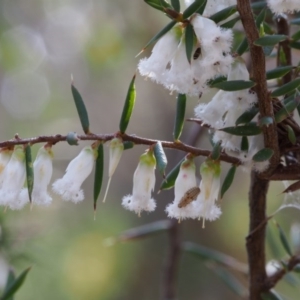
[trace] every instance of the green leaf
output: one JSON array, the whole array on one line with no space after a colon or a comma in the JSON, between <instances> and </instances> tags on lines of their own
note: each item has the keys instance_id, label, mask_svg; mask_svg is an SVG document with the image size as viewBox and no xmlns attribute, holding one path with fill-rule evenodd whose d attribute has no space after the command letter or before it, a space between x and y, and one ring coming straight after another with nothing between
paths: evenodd
<instances>
[{"instance_id":1,"label":"green leaf","mask_svg":"<svg viewBox=\"0 0 300 300\"><path fill-rule=\"evenodd\" d=\"M202 4L198 10L197 9L196 13L202 15L205 9L207 2L207 0L204 0Z\"/></svg>"},{"instance_id":2,"label":"green leaf","mask_svg":"<svg viewBox=\"0 0 300 300\"><path fill-rule=\"evenodd\" d=\"M291 126L287 125L285 125L285 127L288 133L288 137L290 141L293 145L295 145L297 140L296 141L296 136L294 131Z\"/></svg>"},{"instance_id":3,"label":"green leaf","mask_svg":"<svg viewBox=\"0 0 300 300\"><path fill-rule=\"evenodd\" d=\"M125 141L124 143L123 141L124 150L132 149L133 148L135 144L133 142L129 141Z\"/></svg>"},{"instance_id":4,"label":"green leaf","mask_svg":"<svg viewBox=\"0 0 300 300\"><path fill-rule=\"evenodd\" d=\"M300 38L300 31L297 31L296 33L292 35L291 39L295 41L299 40Z\"/></svg>"},{"instance_id":5,"label":"green leaf","mask_svg":"<svg viewBox=\"0 0 300 300\"><path fill-rule=\"evenodd\" d=\"M165 171L167 164L167 158L165 154L164 150L160 141L158 142L157 142L154 148L154 155L156 159L156 163L159 171L164 178L165 178Z\"/></svg>"},{"instance_id":6,"label":"green leaf","mask_svg":"<svg viewBox=\"0 0 300 300\"><path fill-rule=\"evenodd\" d=\"M210 154L211 159L216 160L218 160L220 156L222 148L221 147L221 142L218 142L214 144L213 149L211 155Z\"/></svg>"},{"instance_id":7,"label":"green leaf","mask_svg":"<svg viewBox=\"0 0 300 300\"><path fill-rule=\"evenodd\" d=\"M186 9L183 13L183 19L185 19L189 18L192 14L196 12L202 7L205 2L206 4L206 0L195 0L190 6L186 8Z\"/></svg>"},{"instance_id":8,"label":"green leaf","mask_svg":"<svg viewBox=\"0 0 300 300\"><path fill-rule=\"evenodd\" d=\"M288 240L284 232L281 227L277 222L276 225L279 231L279 235L281 243L287 254L291 256L292 258L293 254L290 247Z\"/></svg>"},{"instance_id":9,"label":"green leaf","mask_svg":"<svg viewBox=\"0 0 300 300\"><path fill-rule=\"evenodd\" d=\"M232 15L237 11L237 9L236 5L232 5L234 6L230 6L216 13L209 17L212 20L216 23L218 23L224 20L225 20Z\"/></svg>"},{"instance_id":10,"label":"green leaf","mask_svg":"<svg viewBox=\"0 0 300 300\"><path fill-rule=\"evenodd\" d=\"M249 48L248 42L246 36L239 45L237 49L236 48L236 52L239 56L243 56L241 55L244 54Z\"/></svg>"},{"instance_id":11,"label":"green leaf","mask_svg":"<svg viewBox=\"0 0 300 300\"><path fill-rule=\"evenodd\" d=\"M25 153L26 171L26 177L28 192L28 194L30 202L32 201L32 196L31 198L33 188L34 180L33 162L32 161L31 148L29 144L27 144L25 148Z\"/></svg>"},{"instance_id":12,"label":"green leaf","mask_svg":"<svg viewBox=\"0 0 300 300\"><path fill-rule=\"evenodd\" d=\"M100 143L97 151L98 153L97 158L95 162L95 166L94 185L94 191L93 195L94 201L94 211L96 211L97 203L98 198L101 191L102 184L103 178L104 158L104 156L103 143Z\"/></svg>"},{"instance_id":13,"label":"green leaf","mask_svg":"<svg viewBox=\"0 0 300 300\"><path fill-rule=\"evenodd\" d=\"M4 293L8 288L15 280L16 279L14 271L10 268L9 271L6 283L4 290ZM12 296L7 299L8 300L14 300L14 297Z\"/></svg>"},{"instance_id":14,"label":"green leaf","mask_svg":"<svg viewBox=\"0 0 300 300\"><path fill-rule=\"evenodd\" d=\"M245 124L251 122L254 117L256 116L259 111L259 108L254 106L248 110L243 113L236 121L236 125Z\"/></svg>"},{"instance_id":15,"label":"green leaf","mask_svg":"<svg viewBox=\"0 0 300 300\"><path fill-rule=\"evenodd\" d=\"M260 127L251 123L247 124L249 125L245 125L233 127L228 127L221 129L220 130L233 135L242 136L251 136L260 134L262 131Z\"/></svg>"},{"instance_id":16,"label":"green leaf","mask_svg":"<svg viewBox=\"0 0 300 300\"><path fill-rule=\"evenodd\" d=\"M177 97L177 104L175 121L174 128L173 136L175 141L179 140L183 128L185 115L186 101L186 95L184 94L178 94Z\"/></svg>"},{"instance_id":17,"label":"green leaf","mask_svg":"<svg viewBox=\"0 0 300 300\"><path fill-rule=\"evenodd\" d=\"M269 160L272 156L273 156L274 152L272 149L268 148L264 148L260 150L253 156L252 160L256 162L261 162Z\"/></svg>"},{"instance_id":18,"label":"green leaf","mask_svg":"<svg viewBox=\"0 0 300 300\"><path fill-rule=\"evenodd\" d=\"M275 115L275 119L276 123L279 123L286 119L288 117L289 117L292 112L297 108L300 103L300 99L297 97L293 99L285 104Z\"/></svg>"},{"instance_id":19,"label":"green leaf","mask_svg":"<svg viewBox=\"0 0 300 300\"><path fill-rule=\"evenodd\" d=\"M272 28L267 22L263 22L264 30L266 34L272 35L274 34L274 30Z\"/></svg>"},{"instance_id":20,"label":"green leaf","mask_svg":"<svg viewBox=\"0 0 300 300\"><path fill-rule=\"evenodd\" d=\"M248 89L256 85L256 83L252 81L238 80L234 80L232 81L225 81L217 83L216 83L211 87L222 89L220 90L229 91L236 91L241 90Z\"/></svg>"},{"instance_id":21,"label":"green leaf","mask_svg":"<svg viewBox=\"0 0 300 300\"><path fill-rule=\"evenodd\" d=\"M266 56L270 56L271 55L274 48L274 46L265 46L261 47L263 48L264 55Z\"/></svg>"},{"instance_id":22,"label":"green leaf","mask_svg":"<svg viewBox=\"0 0 300 300\"><path fill-rule=\"evenodd\" d=\"M232 166L229 170L225 178L221 188L221 200L228 189L229 189L232 184L235 174L236 170L236 166L234 165L232 165Z\"/></svg>"},{"instance_id":23,"label":"green leaf","mask_svg":"<svg viewBox=\"0 0 300 300\"><path fill-rule=\"evenodd\" d=\"M264 117L259 120L259 124L260 126L264 126L269 127L267 126L274 123L272 122L274 122L272 117L268 116L266 116Z\"/></svg>"},{"instance_id":24,"label":"green leaf","mask_svg":"<svg viewBox=\"0 0 300 300\"><path fill-rule=\"evenodd\" d=\"M14 280L6 287L4 292L0 299L1 300L9 300L19 289L22 285L25 280L27 275L31 268L32 267L30 267L26 269Z\"/></svg>"},{"instance_id":25,"label":"green leaf","mask_svg":"<svg viewBox=\"0 0 300 300\"><path fill-rule=\"evenodd\" d=\"M169 189L173 187L175 183L177 177L179 173L181 165L185 158L183 158L167 175L165 179L162 183L160 187L159 191Z\"/></svg>"},{"instance_id":26,"label":"green leaf","mask_svg":"<svg viewBox=\"0 0 300 300\"><path fill-rule=\"evenodd\" d=\"M147 47L158 40L169 31L172 29L177 22L177 21L174 20L169 23L160 31L153 37L152 38L143 48L138 55L144 51Z\"/></svg>"},{"instance_id":27,"label":"green leaf","mask_svg":"<svg viewBox=\"0 0 300 300\"><path fill-rule=\"evenodd\" d=\"M180 1L178 0L171 0L171 4L174 9L176 12L180 12Z\"/></svg>"},{"instance_id":28,"label":"green leaf","mask_svg":"<svg viewBox=\"0 0 300 300\"><path fill-rule=\"evenodd\" d=\"M282 250L279 246L279 242L277 238L277 235L275 237L274 226L269 225L272 224L269 222L267 227L266 238L267 244L271 254L274 259L279 260L282 256L283 254L281 250ZM276 233L277 234L277 231Z\"/></svg>"},{"instance_id":29,"label":"green leaf","mask_svg":"<svg viewBox=\"0 0 300 300\"><path fill-rule=\"evenodd\" d=\"M76 132L69 132L67 135L66 140L69 145L78 145L78 142L79 140Z\"/></svg>"},{"instance_id":30,"label":"green leaf","mask_svg":"<svg viewBox=\"0 0 300 300\"><path fill-rule=\"evenodd\" d=\"M265 6L260 12L258 16L257 16L255 20L256 26L258 28L260 28L261 24L264 22L266 14L266 11Z\"/></svg>"},{"instance_id":31,"label":"green leaf","mask_svg":"<svg viewBox=\"0 0 300 300\"><path fill-rule=\"evenodd\" d=\"M262 293L261 296L262 300L283 300L283 299L278 293L273 290L271 290L265 293Z\"/></svg>"},{"instance_id":32,"label":"green leaf","mask_svg":"<svg viewBox=\"0 0 300 300\"><path fill-rule=\"evenodd\" d=\"M287 193L294 192L300 189L300 181L297 181L287 187L282 193Z\"/></svg>"},{"instance_id":33,"label":"green leaf","mask_svg":"<svg viewBox=\"0 0 300 300\"><path fill-rule=\"evenodd\" d=\"M278 97L289 93L293 91L297 88L299 87L300 83L300 78L298 78L290 82L285 84L278 88L273 91L271 95L273 97Z\"/></svg>"},{"instance_id":34,"label":"green leaf","mask_svg":"<svg viewBox=\"0 0 300 300\"><path fill-rule=\"evenodd\" d=\"M290 24L293 25L300 25L300 18L297 18L290 20Z\"/></svg>"},{"instance_id":35,"label":"green leaf","mask_svg":"<svg viewBox=\"0 0 300 300\"><path fill-rule=\"evenodd\" d=\"M288 37L285 35L267 35L262 37L261 37L254 41L254 45L261 46L273 46L273 47L280 42L286 40Z\"/></svg>"},{"instance_id":36,"label":"green leaf","mask_svg":"<svg viewBox=\"0 0 300 300\"><path fill-rule=\"evenodd\" d=\"M190 23L186 26L185 33L185 42L186 54L188 62L191 63L191 59L193 51L194 45L194 31L193 27Z\"/></svg>"},{"instance_id":37,"label":"green leaf","mask_svg":"<svg viewBox=\"0 0 300 300\"><path fill-rule=\"evenodd\" d=\"M207 84L211 87L215 84L221 82L227 81L227 77L223 76L220 76L213 79L210 79Z\"/></svg>"},{"instance_id":38,"label":"green leaf","mask_svg":"<svg viewBox=\"0 0 300 300\"><path fill-rule=\"evenodd\" d=\"M237 17L227 22L220 25L220 27L229 29L233 28L236 23L240 20L240 17Z\"/></svg>"},{"instance_id":39,"label":"green leaf","mask_svg":"<svg viewBox=\"0 0 300 300\"><path fill-rule=\"evenodd\" d=\"M266 72L266 76L267 80L278 78L282 77L288 73L293 69L293 66L282 66L275 68Z\"/></svg>"},{"instance_id":40,"label":"green leaf","mask_svg":"<svg viewBox=\"0 0 300 300\"><path fill-rule=\"evenodd\" d=\"M81 123L83 130L85 134L90 134L90 132L89 125L90 127L89 121L88 114L83 100L80 94L73 84L71 85L71 89L73 97L77 110Z\"/></svg>"},{"instance_id":41,"label":"green leaf","mask_svg":"<svg viewBox=\"0 0 300 300\"><path fill-rule=\"evenodd\" d=\"M124 133L126 130L135 104L136 96L135 81L136 75L134 75L130 83L127 94L123 109L123 110L119 126L121 133Z\"/></svg>"},{"instance_id":42,"label":"green leaf","mask_svg":"<svg viewBox=\"0 0 300 300\"><path fill-rule=\"evenodd\" d=\"M241 151L244 151L248 152L249 148L249 142L247 136L243 136L241 142Z\"/></svg>"},{"instance_id":43,"label":"green leaf","mask_svg":"<svg viewBox=\"0 0 300 300\"><path fill-rule=\"evenodd\" d=\"M290 42L289 45L290 47L296 49L300 50L300 42L296 41L297 42Z\"/></svg>"},{"instance_id":44,"label":"green leaf","mask_svg":"<svg viewBox=\"0 0 300 300\"><path fill-rule=\"evenodd\" d=\"M171 5L165 1L163 0L145 0L143 1L152 7L163 12L165 7L170 8L171 8Z\"/></svg>"},{"instance_id":45,"label":"green leaf","mask_svg":"<svg viewBox=\"0 0 300 300\"><path fill-rule=\"evenodd\" d=\"M257 1L259 2L255 2L251 3L251 8L254 9L261 9L265 8L267 4L266 1Z\"/></svg>"}]
</instances>

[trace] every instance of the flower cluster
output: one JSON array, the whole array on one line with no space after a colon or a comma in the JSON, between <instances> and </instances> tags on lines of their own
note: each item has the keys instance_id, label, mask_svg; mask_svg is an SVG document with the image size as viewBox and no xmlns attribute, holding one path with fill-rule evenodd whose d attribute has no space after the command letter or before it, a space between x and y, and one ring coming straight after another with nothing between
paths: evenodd
<instances>
[{"instance_id":1,"label":"flower cluster","mask_svg":"<svg viewBox=\"0 0 300 300\"><path fill-rule=\"evenodd\" d=\"M267 1L268 5L273 12L277 14L284 13L292 13L298 11L300 11L300 7L299 2L298 0L269 0Z\"/></svg>"}]
</instances>

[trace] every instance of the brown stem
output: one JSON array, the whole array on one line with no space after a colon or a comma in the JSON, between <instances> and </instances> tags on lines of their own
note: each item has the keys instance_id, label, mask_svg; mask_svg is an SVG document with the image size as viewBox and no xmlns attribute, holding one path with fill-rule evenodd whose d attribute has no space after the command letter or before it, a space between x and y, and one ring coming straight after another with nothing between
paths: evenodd
<instances>
[{"instance_id":1,"label":"brown stem","mask_svg":"<svg viewBox=\"0 0 300 300\"><path fill-rule=\"evenodd\" d=\"M247 236L246 243L248 257L249 271L249 286L250 300L259 300L262 292L266 291L265 280L266 282L265 259L265 236L266 222L263 221L266 219L266 199L269 183L269 181L258 177L257 173L252 172L251 177L251 182L249 194L250 222L249 231L249 235Z\"/></svg>"}]
</instances>

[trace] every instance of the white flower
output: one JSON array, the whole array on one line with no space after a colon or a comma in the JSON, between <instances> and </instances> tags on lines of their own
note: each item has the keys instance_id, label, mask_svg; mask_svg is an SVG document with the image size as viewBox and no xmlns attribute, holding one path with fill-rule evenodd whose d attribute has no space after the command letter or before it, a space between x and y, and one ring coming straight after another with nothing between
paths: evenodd
<instances>
[{"instance_id":1,"label":"white flower","mask_svg":"<svg viewBox=\"0 0 300 300\"><path fill-rule=\"evenodd\" d=\"M83 148L79 155L70 162L66 170L65 174L62 178L55 181L52 186L54 192L60 195L64 199L62 200L71 201L75 203L82 201L84 198L84 194L81 186L85 179L89 176L92 171L95 157L94 152L91 146L86 146L88 147Z\"/></svg>"},{"instance_id":2,"label":"white flower","mask_svg":"<svg viewBox=\"0 0 300 300\"><path fill-rule=\"evenodd\" d=\"M108 192L108 190L110 185L111 179L114 173L121 158L124 148L123 142L122 139L118 138L113 138L110 143L109 160L109 173L108 171L109 178L103 201L104 203Z\"/></svg>"},{"instance_id":3,"label":"white flower","mask_svg":"<svg viewBox=\"0 0 300 300\"><path fill-rule=\"evenodd\" d=\"M53 154L51 146L47 145L40 148L36 158L33 165L34 177L34 181L32 193L32 203L40 205L49 205L52 201L52 199L48 193L47 189L51 179L53 170L52 163ZM24 188L21 192L20 197L20 202L29 202L28 188Z\"/></svg>"},{"instance_id":4,"label":"white flower","mask_svg":"<svg viewBox=\"0 0 300 300\"><path fill-rule=\"evenodd\" d=\"M24 150L23 146L15 146L13 153L8 163L5 168L3 173L3 177L2 186L0 190L0 205L7 206L12 209L21 209L27 202L21 202L19 198L19 194L25 182L26 177L25 156Z\"/></svg>"},{"instance_id":5,"label":"white flower","mask_svg":"<svg viewBox=\"0 0 300 300\"><path fill-rule=\"evenodd\" d=\"M155 172L156 160L153 154L153 150L148 150L147 152L141 155L137 169L135 171L133 179L133 190L132 195L128 195L123 197L122 201L122 205L127 209L135 212L139 215L144 210L149 212L154 210L156 206L155 200L151 198L151 191L153 191L155 183Z\"/></svg>"},{"instance_id":6,"label":"white flower","mask_svg":"<svg viewBox=\"0 0 300 300\"><path fill-rule=\"evenodd\" d=\"M3 177L4 172L5 168L7 165L11 157L13 150L6 148L1 148L0 151L0 188L2 187Z\"/></svg>"},{"instance_id":7,"label":"white flower","mask_svg":"<svg viewBox=\"0 0 300 300\"><path fill-rule=\"evenodd\" d=\"M175 218L180 219L178 220L189 218L193 218L197 217L195 207L195 203L190 198L191 202L186 205L182 207L179 207L182 200L186 193L191 189L196 187L195 165L192 158L186 158L181 164L179 173L176 179L174 189L175 197L173 203L169 204L166 208L166 212L168 215L168 217Z\"/></svg>"},{"instance_id":8,"label":"white flower","mask_svg":"<svg viewBox=\"0 0 300 300\"><path fill-rule=\"evenodd\" d=\"M219 207L214 203L219 199L220 181L220 176L221 172L220 161L215 161L209 158L200 166L200 173L202 177L200 184L200 193L195 203L197 211L198 219L203 218L203 228L206 219L212 221L216 219L221 215L221 211Z\"/></svg>"},{"instance_id":9,"label":"white flower","mask_svg":"<svg viewBox=\"0 0 300 300\"><path fill-rule=\"evenodd\" d=\"M283 13L292 13L298 11L300 11L300 7L299 0L269 0L267 1L268 5L273 12L278 14Z\"/></svg>"}]
</instances>

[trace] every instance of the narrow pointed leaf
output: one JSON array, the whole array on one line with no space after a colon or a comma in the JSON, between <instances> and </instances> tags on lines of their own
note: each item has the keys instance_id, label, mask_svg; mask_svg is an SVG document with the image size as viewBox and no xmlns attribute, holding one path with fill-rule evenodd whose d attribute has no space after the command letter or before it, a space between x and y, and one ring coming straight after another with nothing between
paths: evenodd
<instances>
[{"instance_id":1,"label":"narrow pointed leaf","mask_svg":"<svg viewBox=\"0 0 300 300\"><path fill-rule=\"evenodd\" d=\"M144 0L145 4L146 3L152 7L158 10L163 11L164 11L165 6L166 7L171 8L171 5L165 1L163 0Z\"/></svg>"},{"instance_id":2,"label":"narrow pointed leaf","mask_svg":"<svg viewBox=\"0 0 300 300\"><path fill-rule=\"evenodd\" d=\"M147 47L158 40L169 31L172 29L177 22L177 21L174 21L174 20L169 23L160 31L145 45L140 53L144 51Z\"/></svg>"},{"instance_id":3,"label":"narrow pointed leaf","mask_svg":"<svg viewBox=\"0 0 300 300\"><path fill-rule=\"evenodd\" d=\"M119 126L121 133L124 133L126 130L129 123L132 112L135 104L136 96L135 81L136 75L134 75L130 83L125 101L121 118Z\"/></svg>"},{"instance_id":4,"label":"narrow pointed leaf","mask_svg":"<svg viewBox=\"0 0 300 300\"><path fill-rule=\"evenodd\" d=\"M262 300L283 300L283 299L278 293L273 290L271 290L265 293L262 293L261 296Z\"/></svg>"},{"instance_id":5,"label":"narrow pointed leaf","mask_svg":"<svg viewBox=\"0 0 300 300\"><path fill-rule=\"evenodd\" d=\"M245 136L243 136L241 142L241 151L245 151L248 152L249 148L249 142L247 137Z\"/></svg>"},{"instance_id":6,"label":"narrow pointed leaf","mask_svg":"<svg viewBox=\"0 0 300 300\"><path fill-rule=\"evenodd\" d=\"M271 95L273 96L271 97L278 97L289 93L293 91L297 88L299 87L300 83L300 78L298 78L286 84L285 84L278 88L273 91Z\"/></svg>"},{"instance_id":7,"label":"narrow pointed leaf","mask_svg":"<svg viewBox=\"0 0 300 300\"><path fill-rule=\"evenodd\" d=\"M292 184L283 191L282 193L285 193L294 192L300 189L300 181L298 181Z\"/></svg>"},{"instance_id":8,"label":"narrow pointed leaf","mask_svg":"<svg viewBox=\"0 0 300 300\"><path fill-rule=\"evenodd\" d=\"M242 136L252 136L260 134L262 132L261 128L255 125L252 125L250 122L248 125L244 125L235 127L228 127L221 129L220 130L233 135Z\"/></svg>"},{"instance_id":9,"label":"narrow pointed leaf","mask_svg":"<svg viewBox=\"0 0 300 300\"><path fill-rule=\"evenodd\" d=\"M179 140L179 139L181 135L184 123L185 116L186 102L186 95L184 94L178 94L177 97L177 104L175 120L173 136L175 141Z\"/></svg>"},{"instance_id":10,"label":"narrow pointed leaf","mask_svg":"<svg viewBox=\"0 0 300 300\"><path fill-rule=\"evenodd\" d=\"M295 49L300 50L300 42L298 41L294 42L290 42L289 45L291 48Z\"/></svg>"},{"instance_id":11,"label":"narrow pointed leaf","mask_svg":"<svg viewBox=\"0 0 300 300\"><path fill-rule=\"evenodd\" d=\"M152 223L134 228L128 230L120 234L118 238L117 237L117 241L121 241L121 242L134 240L144 238L160 233L164 232L168 230L169 230L172 225L172 223L168 220L163 220L159 221L156 221Z\"/></svg>"},{"instance_id":12,"label":"narrow pointed leaf","mask_svg":"<svg viewBox=\"0 0 300 300\"><path fill-rule=\"evenodd\" d=\"M29 144L25 147L25 152L26 170L26 178L27 182L28 194L30 202L31 202L32 199L31 198L33 188L34 180L33 162L32 161L31 148Z\"/></svg>"},{"instance_id":13,"label":"narrow pointed leaf","mask_svg":"<svg viewBox=\"0 0 300 300\"><path fill-rule=\"evenodd\" d=\"M183 13L183 18L186 19L190 17L191 15L199 10L206 0L195 0L190 6L186 8L186 9Z\"/></svg>"},{"instance_id":14,"label":"narrow pointed leaf","mask_svg":"<svg viewBox=\"0 0 300 300\"><path fill-rule=\"evenodd\" d=\"M259 111L259 108L257 107L251 107L250 109L246 111L237 119L235 124L238 125L242 124L246 124L252 121L252 119L256 116Z\"/></svg>"},{"instance_id":15,"label":"narrow pointed leaf","mask_svg":"<svg viewBox=\"0 0 300 300\"><path fill-rule=\"evenodd\" d=\"M268 160L273 156L274 152L272 149L268 148L264 148L259 151L253 156L252 160L256 162L262 162Z\"/></svg>"},{"instance_id":16,"label":"narrow pointed leaf","mask_svg":"<svg viewBox=\"0 0 300 300\"><path fill-rule=\"evenodd\" d=\"M167 164L167 158L165 154L164 150L160 141L155 145L154 149L154 153L156 160L157 167L162 176L165 178L165 171Z\"/></svg>"},{"instance_id":17,"label":"narrow pointed leaf","mask_svg":"<svg viewBox=\"0 0 300 300\"><path fill-rule=\"evenodd\" d=\"M220 156L222 148L221 150L221 142L217 142L213 147L213 149L211 155L210 154L211 159L216 160L218 160Z\"/></svg>"},{"instance_id":18,"label":"narrow pointed leaf","mask_svg":"<svg viewBox=\"0 0 300 300\"><path fill-rule=\"evenodd\" d=\"M180 1L178 0L171 0L171 4L175 11L180 12Z\"/></svg>"},{"instance_id":19,"label":"narrow pointed leaf","mask_svg":"<svg viewBox=\"0 0 300 300\"><path fill-rule=\"evenodd\" d=\"M296 41L300 39L300 31L298 31L294 34L293 34L291 38L292 38L292 40Z\"/></svg>"},{"instance_id":20,"label":"narrow pointed leaf","mask_svg":"<svg viewBox=\"0 0 300 300\"><path fill-rule=\"evenodd\" d=\"M232 81L225 81L217 83L216 83L211 87L222 89L220 90L229 91L236 91L246 89L248 89L256 85L256 83L252 81L236 80Z\"/></svg>"},{"instance_id":21,"label":"narrow pointed leaf","mask_svg":"<svg viewBox=\"0 0 300 300\"><path fill-rule=\"evenodd\" d=\"M227 77L223 76L218 76L220 77L217 77L213 79L209 80L207 84L211 87L215 84L221 82L227 81Z\"/></svg>"},{"instance_id":22,"label":"narrow pointed leaf","mask_svg":"<svg viewBox=\"0 0 300 300\"><path fill-rule=\"evenodd\" d=\"M95 166L94 185L94 191L93 195L94 201L94 210L96 210L97 202L99 195L101 191L102 183L103 179L104 159L104 155L103 144L101 143L98 147L98 154L97 158L95 162Z\"/></svg>"},{"instance_id":23,"label":"narrow pointed leaf","mask_svg":"<svg viewBox=\"0 0 300 300\"><path fill-rule=\"evenodd\" d=\"M123 141L124 149L125 150L132 149L133 148L135 144L133 142L129 141L125 141L124 143Z\"/></svg>"},{"instance_id":24,"label":"narrow pointed leaf","mask_svg":"<svg viewBox=\"0 0 300 300\"><path fill-rule=\"evenodd\" d=\"M193 53L194 39L194 31L193 27L190 23L186 26L185 33L185 42L186 54L188 62L191 63L192 53Z\"/></svg>"},{"instance_id":25,"label":"narrow pointed leaf","mask_svg":"<svg viewBox=\"0 0 300 300\"><path fill-rule=\"evenodd\" d=\"M164 190L172 188L174 186L175 182L180 170L180 167L182 163L185 158L183 158L167 175L165 179L162 183L159 190Z\"/></svg>"},{"instance_id":26,"label":"narrow pointed leaf","mask_svg":"<svg viewBox=\"0 0 300 300\"><path fill-rule=\"evenodd\" d=\"M249 48L248 42L246 38L244 38L236 50L237 54L240 56L246 52Z\"/></svg>"},{"instance_id":27,"label":"narrow pointed leaf","mask_svg":"<svg viewBox=\"0 0 300 300\"><path fill-rule=\"evenodd\" d=\"M285 40L288 37L285 35L267 35L262 37L261 37L254 41L254 44L258 46L273 46L273 47L280 42Z\"/></svg>"},{"instance_id":28,"label":"narrow pointed leaf","mask_svg":"<svg viewBox=\"0 0 300 300\"><path fill-rule=\"evenodd\" d=\"M293 66L283 66L270 70L266 72L266 76L267 80L278 78L282 77L288 73L293 69Z\"/></svg>"},{"instance_id":29,"label":"narrow pointed leaf","mask_svg":"<svg viewBox=\"0 0 300 300\"><path fill-rule=\"evenodd\" d=\"M66 140L69 145L78 145L78 142L79 140L76 132L69 132L67 135Z\"/></svg>"},{"instance_id":30,"label":"narrow pointed leaf","mask_svg":"<svg viewBox=\"0 0 300 300\"><path fill-rule=\"evenodd\" d=\"M216 23L218 23L224 20L225 20L232 15L237 11L237 9L236 5L234 5L229 7L228 7L216 13L209 17L212 20Z\"/></svg>"},{"instance_id":31,"label":"narrow pointed leaf","mask_svg":"<svg viewBox=\"0 0 300 300\"><path fill-rule=\"evenodd\" d=\"M237 17L227 22L220 25L220 27L229 29L233 28L236 23L240 20L240 17Z\"/></svg>"},{"instance_id":32,"label":"narrow pointed leaf","mask_svg":"<svg viewBox=\"0 0 300 300\"><path fill-rule=\"evenodd\" d=\"M207 2L207 0L203 0L205 1L202 1L202 5L200 7L196 12L198 14L202 15L205 9Z\"/></svg>"},{"instance_id":33,"label":"narrow pointed leaf","mask_svg":"<svg viewBox=\"0 0 300 300\"><path fill-rule=\"evenodd\" d=\"M260 28L261 24L264 22L266 14L266 10L264 7L264 10L263 8L255 19L256 27L259 28Z\"/></svg>"},{"instance_id":34,"label":"narrow pointed leaf","mask_svg":"<svg viewBox=\"0 0 300 300\"><path fill-rule=\"evenodd\" d=\"M229 170L225 178L221 188L221 200L228 189L229 189L232 184L235 174L236 170L236 166L233 165Z\"/></svg>"},{"instance_id":35,"label":"narrow pointed leaf","mask_svg":"<svg viewBox=\"0 0 300 300\"><path fill-rule=\"evenodd\" d=\"M7 290L15 280L16 279L14 271L11 269L9 269L9 271L6 283L4 290L4 294ZM8 298L6 299L8 300L14 300L14 297L12 296Z\"/></svg>"},{"instance_id":36,"label":"narrow pointed leaf","mask_svg":"<svg viewBox=\"0 0 300 300\"><path fill-rule=\"evenodd\" d=\"M294 131L291 126L287 125L284 127L286 128L288 133L288 137L291 143L294 145L296 144L296 136Z\"/></svg>"},{"instance_id":37,"label":"narrow pointed leaf","mask_svg":"<svg viewBox=\"0 0 300 300\"><path fill-rule=\"evenodd\" d=\"M274 123L272 122L274 122L272 117L268 116L266 116L264 117L259 120L259 124L260 126L264 126L269 127L267 126Z\"/></svg>"},{"instance_id":38,"label":"narrow pointed leaf","mask_svg":"<svg viewBox=\"0 0 300 300\"><path fill-rule=\"evenodd\" d=\"M292 112L299 106L300 102L300 98L298 97L295 98L285 104L275 115L275 119L276 123L279 123L286 119L288 117L289 117Z\"/></svg>"},{"instance_id":39,"label":"narrow pointed leaf","mask_svg":"<svg viewBox=\"0 0 300 300\"><path fill-rule=\"evenodd\" d=\"M16 279L11 282L11 284L6 287L4 292L2 296L1 295L0 300L8 300L17 292L24 282L29 271L30 271L31 267L25 269Z\"/></svg>"},{"instance_id":40,"label":"narrow pointed leaf","mask_svg":"<svg viewBox=\"0 0 300 300\"><path fill-rule=\"evenodd\" d=\"M88 114L83 100L80 94L73 84L71 85L71 89L73 97L77 110L80 120L83 130L85 134L89 134L90 132L89 125L90 127L89 121Z\"/></svg>"},{"instance_id":41,"label":"narrow pointed leaf","mask_svg":"<svg viewBox=\"0 0 300 300\"><path fill-rule=\"evenodd\" d=\"M293 254L287 238L283 230L279 224L277 222L276 225L279 231L279 235L281 243L284 249L288 255L293 256Z\"/></svg>"},{"instance_id":42,"label":"narrow pointed leaf","mask_svg":"<svg viewBox=\"0 0 300 300\"><path fill-rule=\"evenodd\" d=\"M265 33L271 35L273 35L275 32L272 28L268 23L264 21L263 24Z\"/></svg>"}]
</instances>

